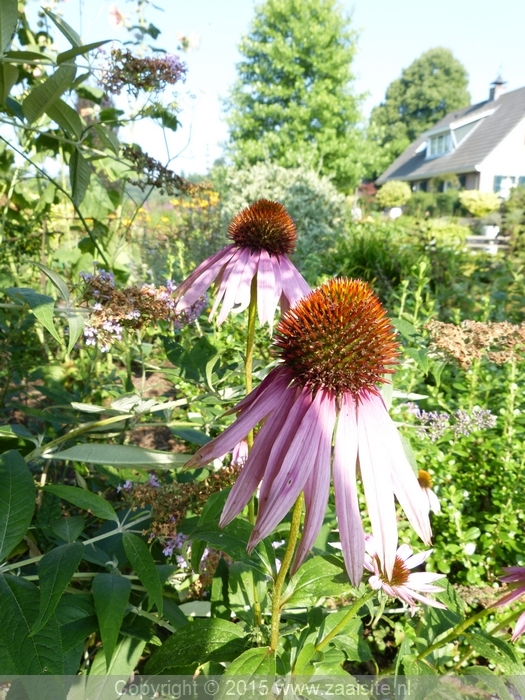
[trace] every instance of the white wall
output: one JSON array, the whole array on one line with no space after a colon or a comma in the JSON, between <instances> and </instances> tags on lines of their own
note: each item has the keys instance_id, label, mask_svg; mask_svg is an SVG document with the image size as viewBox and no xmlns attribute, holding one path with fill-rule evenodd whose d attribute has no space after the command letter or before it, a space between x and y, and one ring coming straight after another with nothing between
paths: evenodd
<instances>
[{"instance_id":1,"label":"white wall","mask_svg":"<svg viewBox=\"0 0 525 700\"><path fill-rule=\"evenodd\" d=\"M494 176L504 176L525 177L525 117L505 138L485 159L480 165L480 175L479 190L493 192L494 180Z\"/></svg>"}]
</instances>

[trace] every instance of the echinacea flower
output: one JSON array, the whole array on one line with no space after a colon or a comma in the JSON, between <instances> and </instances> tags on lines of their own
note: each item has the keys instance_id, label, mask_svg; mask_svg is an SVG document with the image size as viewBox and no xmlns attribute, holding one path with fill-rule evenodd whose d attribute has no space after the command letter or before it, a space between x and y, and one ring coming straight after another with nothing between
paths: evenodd
<instances>
[{"instance_id":1,"label":"echinacea flower","mask_svg":"<svg viewBox=\"0 0 525 700\"><path fill-rule=\"evenodd\" d=\"M525 567L521 566L502 567L506 574L500 577L500 581L507 583L512 590L496 602L492 607L500 607L509 604L517 599L525 593ZM512 635L511 640L514 641L525 632L525 612L523 612L518 619Z\"/></svg>"},{"instance_id":2,"label":"echinacea flower","mask_svg":"<svg viewBox=\"0 0 525 700\"><path fill-rule=\"evenodd\" d=\"M436 514L441 513L441 506L438 498L432 489L432 477L427 471L419 469L417 479L424 494L428 504L428 510Z\"/></svg>"},{"instance_id":3,"label":"echinacea flower","mask_svg":"<svg viewBox=\"0 0 525 700\"><path fill-rule=\"evenodd\" d=\"M200 264L177 288L177 312L184 311L195 303L214 282L217 289L217 296L210 315L211 319L222 302L217 319L218 324L222 323L230 312L239 313L249 306L251 296L252 282L256 277L258 318L261 324L268 323L271 327L278 303L283 313L303 296L311 291L308 285L287 256L294 251L297 236L295 224L281 203L261 199L243 210L234 217L229 226L228 233L233 242Z\"/></svg>"},{"instance_id":4,"label":"echinacea flower","mask_svg":"<svg viewBox=\"0 0 525 700\"><path fill-rule=\"evenodd\" d=\"M403 544L398 548L392 572L388 574L384 571L371 537L366 537L365 568L373 574L369 579L369 584L373 589L384 591L389 597L398 598L409 605L414 613L418 601L437 608L446 609L445 605L422 594L429 593L443 592L443 588L433 585L434 582L444 577L444 575L430 572L412 572L410 570L424 563L433 550L428 550L415 555L407 544Z\"/></svg>"},{"instance_id":5,"label":"echinacea flower","mask_svg":"<svg viewBox=\"0 0 525 700\"><path fill-rule=\"evenodd\" d=\"M249 543L250 550L273 530L304 490L306 513L302 537L292 568L295 572L311 549L322 524L329 495L331 467L333 472L337 515L345 565L352 581L357 584L362 577L365 548L365 540L358 503L356 474L359 469L379 558L384 571L391 575L395 564L397 543L396 496L417 533L427 544L431 537L427 505L416 477L405 455L399 435L377 388L396 361L398 344L393 329L378 299L367 284L358 280L336 279L324 284L297 303L280 321L274 337L275 350L281 361L255 390L229 412L239 412L238 419L219 436L200 448L188 463L188 467L200 466L230 451L257 423L264 420L247 460L227 499L220 522L222 528L242 511L261 482L258 515Z\"/></svg>"}]
</instances>

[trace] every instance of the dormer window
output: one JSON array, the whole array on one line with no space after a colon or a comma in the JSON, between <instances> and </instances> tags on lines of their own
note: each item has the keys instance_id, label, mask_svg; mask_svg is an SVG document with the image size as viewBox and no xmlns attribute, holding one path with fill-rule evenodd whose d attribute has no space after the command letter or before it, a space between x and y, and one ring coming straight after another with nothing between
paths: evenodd
<instances>
[{"instance_id":1,"label":"dormer window","mask_svg":"<svg viewBox=\"0 0 525 700\"><path fill-rule=\"evenodd\" d=\"M449 152L453 149L453 145L452 136L449 130L449 132L439 134L431 137L429 150L428 157L434 157L439 156Z\"/></svg>"}]
</instances>

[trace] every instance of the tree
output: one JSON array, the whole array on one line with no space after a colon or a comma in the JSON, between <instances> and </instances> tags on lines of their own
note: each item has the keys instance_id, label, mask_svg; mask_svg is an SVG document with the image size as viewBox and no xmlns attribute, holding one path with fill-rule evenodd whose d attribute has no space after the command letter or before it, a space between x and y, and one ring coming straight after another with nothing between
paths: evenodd
<instances>
[{"instance_id":1,"label":"tree","mask_svg":"<svg viewBox=\"0 0 525 700\"><path fill-rule=\"evenodd\" d=\"M243 58L237 65L238 77L226 102L230 132L229 152L235 164L242 167L264 161L287 167L309 167L330 178L341 190L350 191L360 179L362 167L358 156L361 133L357 127L360 120L359 98L351 90L351 65L356 49L356 35L334 0L267 0L258 7L249 34L242 39L239 49Z\"/></svg>"},{"instance_id":2,"label":"tree","mask_svg":"<svg viewBox=\"0 0 525 700\"><path fill-rule=\"evenodd\" d=\"M393 81L387 89L385 101L372 110L370 122L370 137L385 149L390 163L414 140L424 131L432 126L449 112L468 105L470 101L468 90L468 74L462 64L455 58L450 50L438 47L431 49L424 53L407 68L402 71L401 77Z\"/></svg>"}]
</instances>

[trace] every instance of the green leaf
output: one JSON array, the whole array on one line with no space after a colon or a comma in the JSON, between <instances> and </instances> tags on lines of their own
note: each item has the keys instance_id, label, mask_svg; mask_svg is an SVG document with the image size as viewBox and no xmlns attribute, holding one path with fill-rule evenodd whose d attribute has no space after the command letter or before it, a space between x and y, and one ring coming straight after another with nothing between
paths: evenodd
<instances>
[{"instance_id":1,"label":"green leaf","mask_svg":"<svg viewBox=\"0 0 525 700\"><path fill-rule=\"evenodd\" d=\"M76 47L80 47L82 43L81 39L77 32L66 22L60 17L51 12L50 10L43 8L46 14L53 22L57 27L61 33L65 36L72 45Z\"/></svg>"},{"instance_id":2,"label":"green leaf","mask_svg":"<svg viewBox=\"0 0 525 700\"><path fill-rule=\"evenodd\" d=\"M0 104L5 105L10 92L12 88L18 80L19 73L19 69L15 66L5 63L0 63Z\"/></svg>"},{"instance_id":3,"label":"green leaf","mask_svg":"<svg viewBox=\"0 0 525 700\"><path fill-rule=\"evenodd\" d=\"M12 50L8 51L4 54L6 59L10 59L15 60L19 62L30 61L47 61L51 63L53 62L53 59L49 56L42 52L37 50L26 50L20 51ZM32 46L38 49L37 45L32 44Z\"/></svg>"},{"instance_id":4,"label":"green leaf","mask_svg":"<svg viewBox=\"0 0 525 700\"><path fill-rule=\"evenodd\" d=\"M75 76L76 70L76 66L61 66L43 83L34 87L24 100L23 105L23 112L29 124L31 124L41 117L46 112L48 108L60 98L64 92L70 88Z\"/></svg>"},{"instance_id":5,"label":"green leaf","mask_svg":"<svg viewBox=\"0 0 525 700\"><path fill-rule=\"evenodd\" d=\"M45 554L39 563L38 568L40 587L40 609L38 618L33 627L32 635L43 628L55 610L65 590L82 559L84 547L80 543L62 545Z\"/></svg>"},{"instance_id":6,"label":"green leaf","mask_svg":"<svg viewBox=\"0 0 525 700\"><path fill-rule=\"evenodd\" d=\"M34 439L31 433L24 425L20 424L10 424L8 425L0 426L0 437L11 438L20 438L24 439L35 440Z\"/></svg>"},{"instance_id":7,"label":"green leaf","mask_svg":"<svg viewBox=\"0 0 525 700\"><path fill-rule=\"evenodd\" d=\"M78 207L83 201L90 182L91 171L88 163L76 147L70 157L69 166L69 170L72 193L72 202Z\"/></svg>"},{"instance_id":8,"label":"green leaf","mask_svg":"<svg viewBox=\"0 0 525 700\"><path fill-rule=\"evenodd\" d=\"M81 488L62 485L45 485L44 491L52 493L60 498L69 502L84 510L91 511L94 516L106 520L113 520L118 523L118 518L111 504L100 496Z\"/></svg>"},{"instance_id":9,"label":"green leaf","mask_svg":"<svg viewBox=\"0 0 525 700\"><path fill-rule=\"evenodd\" d=\"M111 129L107 128L100 124L98 124L94 127L97 134L105 147L112 151L116 155L118 156L120 151L120 143L115 133Z\"/></svg>"},{"instance_id":10,"label":"green leaf","mask_svg":"<svg viewBox=\"0 0 525 700\"><path fill-rule=\"evenodd\" d=\"M203 432L192 428L176 428L172 427L171 430L172 434L188 442L201 446L208 443L211 439L211 437Z\"/></svg>"},{"instance_id":11,"label":"green leaf","mask_svg":"<svg viewBox=\"0 0 525 700\"><path fill-rule=\"evenodd\" d=\"M501 639L484 633L484 632L465 634L467 640L476 652L482 655L491 663L502 669L504 673L511 675L525 675L525 668L521 662L517 653L513 646Z\"/></svg>"},{"instance_id":12,"label":"green leaf","mask_svg":"<svg viewBox=\"0 0 525 700\"><path fill-rule=\"evenodd\" d=\"M142 640L130 637L124 637L116 646L111 662L108 667L102 650L99 651L96 656L91 667L87 684L88 691L93 688L93 677L100 676L113 676L117 675L128 676L133 672L139 661L145 646L146 642ZM114 697L115 681L111 678L104 678L103 683L108 685L109 695L96 693L83 696L91 698ZM100 690L100 685L97 685L97 690Z\"/></svg>"},{"instance_id":13,"label":"green leaf","mask_svg":"<svg viewBox=\"0 0 525 700\"><path fill-rule=\"evenodd\" d=\"M245 676L246 683L252 685L251 676L269 676L273 679L276 672L276 662L275 653L268 647L261 647L246 650L227 667L224 676L236 676L240 675ZM214 696L214 700L218 700L227 696L227 684L222 683L218 693Z\"/></svg>"},{"instance_id":14,"label":"green leaf","mask_svg":"<svg viewBox=\"0 0 525 700\"><path fill-rule=\"evenodd\" d=\"M42 264L38 262L33 261L30 263L37 267L45 274L55 287L58 291L63 300L69 305L70 299L69 290L67 285L61 277L53 270Z\"/></svg>"},{"instance_id":15,"label":"green leaf","mask_svg":"<svg viewBox=\"0 0 525 700\"><path fill-rule=\"evenodd\" d=\"M298 655L294 666L293 673L296 676L309 676L315 672L315 668L313 662L317 660L321 660L323 656L322 652L317 651L314 642L307 642L301 649Z\"/></svg>"},{"instance_id":16,"label":"green leaf","mask_svg":"<svg viewBox=\"0 0 525 700\"><path fill-rule=\"evenodd\" d=\"M58 99L45 110L46 114L64 130L67 134L72 135L79 139L82 133L83 125L81 118L77 112L64 101L62 99Z\"/></svg>"},{"instance_id":17,"label":"green leaf","mask_svg":"<svg viewBox=\"0 0 525 700\"><path fill-rule=\"evenodd\" d=\"M68 517L63 517L49 523L49 527L54 534L61 539L70 544L76 541L82 532L85 526L85 520L83 516L72 516Z\"/></svg>"},{"instance_id":18,"label":"green leaf","mask_svg":"<svg viewBox=\"0 0 525 700\"><path fill-rule=\"evenodd\" d=\"M76 46L73 48L59 54L58 55L56 61L58 65L59 65L76 57L76 56L85 54L109 42L111 40L103 40L80 46Z\"/></svg>"},{"instance_id":19,"label":"green leaf","mask_svg":"<svg viewBox=\"0 0 525 700\"><path fill-rule=\"evenodd\" d=\"M245 649L247 643L243 629L239 626L221 619L203 619L199 618L181 628L167 640L150 659L146 665L145 671L149 674L176 673L191 673L200 665L208 661L231 661L239 656Z\"/></svg>"},{"instance_id":20,"label":"green leaf","mask_svg":"<svg viewBox=\"0 0 525 700\"><path fill-rule=\"evenodd\" d=\"M103 464L123 468L129 468L146 467L158 469L170 469L177 465L184 464L191 455L185 454L169 453L141 448L137 446L129 445L99 444L80 444L59 452L52 453L48 458L77 461L95 464Z\"/></svg>"},{"instance_id":21,"label":"green leaf","mask_svg":"<svg viewBox=\"0 0 525 700\"><path fill-rule=\"evenodd\" d=\"M250 524L243 520L237 519L221 530L216 523L209 522L197 527L188 534L191 539L204 541L210 544L214 547L228 554L235 562L240 562L265 574L268 574L268 568L265 564L261 556L262 545L257 545L251 555L246 552L247 543L253 528Z\"/></svg>"},{"instance_id":22,"label":"green leaf","mask_svg":"<svg viewBox=\"0 0 525 700\"><path fill-rule=\"evenodd\" d=\"M30 526L35 506L35 489L34 482L26 462L17 451L12 450L0 455L0 560L1 562L22 539Z\"/></svg>"},{"instance_id":23,"label":"green leaf","mask_svg":"<svg viewBox=\"0 0 525 700\"><path fill-rule=\"evenodd\" d=\"M403 319L399 318L390 319L393 326L404 336L408 338L412 336L417 334L417 330L413 324Z\"/></svg>"},{"instance_id":24,"label":"green leaf","mask_svg":"<svg viewBox=\"0 0 525 700\"><path fill-rule=\"evenodd\" d=\"M308 607L316 604L319 598L330 596L337 597L352 590L346 574L342 568L327 557L318 556L306 561L290 582L283 595L286 608L295 607Z\"/></svg>"},{"instance_id":25,"label":"green leaf","mask_svg":"<svg viewBox=\"0 0 525 700\"><path fill-rule=\"evenodd\" d=\"M68 344L67 352L70 354L83 331L85 320L84 315L77 315L73 314L67 316L67 320L69 329Z\"/></svg>"},{"instance_id":26,"label":"green leaf","mask_svg":"<svg viewBox=\"0 0 525 700\"><path fill-rule=\"evenodd\" d=\"M17 27L18 17L18 4L17 0L3 0L0 4L0 54L4 54L11 42Z\"/></svg>"},{"instance_id":27,"label":"green leaf","mask_svg":"<svg viewBox=\"0 0 525 700\"><path fill-rule=\"evenodd\" d=\"M154 561L149 549L144 541L139 536L124 531L122 539L125 553L130 563L144 586L147 590L151 600L155 604L160 615L162 615L163 607L162 587L158 572Z\"/></svg>"},{"instance_id":28,"label":"green leaf","mask_svg":"<svg viewBox=\"0 0 525 700\"><path fill-rule=\"evenodd\" d=\"M93 578L92 590L96 612L98 618L104 652L107 666L109 666L113 654L128 602L131 589L131 581L121 576L111 574L101 573Z\"/></svg>"},{"instance_id":29,"label":"green leaf","mask_svg":"<svg viewBox=\"0 0 525 700\"><path fill-rule=\"evenodd\" d=\"M176 629L188 624L188 619L184 613L180 609L179 605L170 598L164 597L163 602L163 611L165 619Z\"/></svg>"},{"instance_id":30,"label":"green leaf","mask_svg":"<svg viewBox=\"0 0 525 700\"><path fill-rule=\"evenodd\" d=\"M64 659L61 643L60 630L56 617L52 617L45 626L37 634L30 636L31 630L38 615L39 605L39 589L31 583L20 578L7 574L0 574L0 642L7 650L17 674L23 675L64 674Z\"/></svg>"},{"instance_id":31,"label":"green leaf","mask_svg":"<svg viewBox=\"0 0 525 700\"><path fill-rule=\"evenodd\" d=\"M7 288L6 291L15 301L27 304L35 316L45 327L58 342L62 342L54 325L53 316L55 302L52 297L38 293L30 288Z\"/></svg>"}]
</instances>

